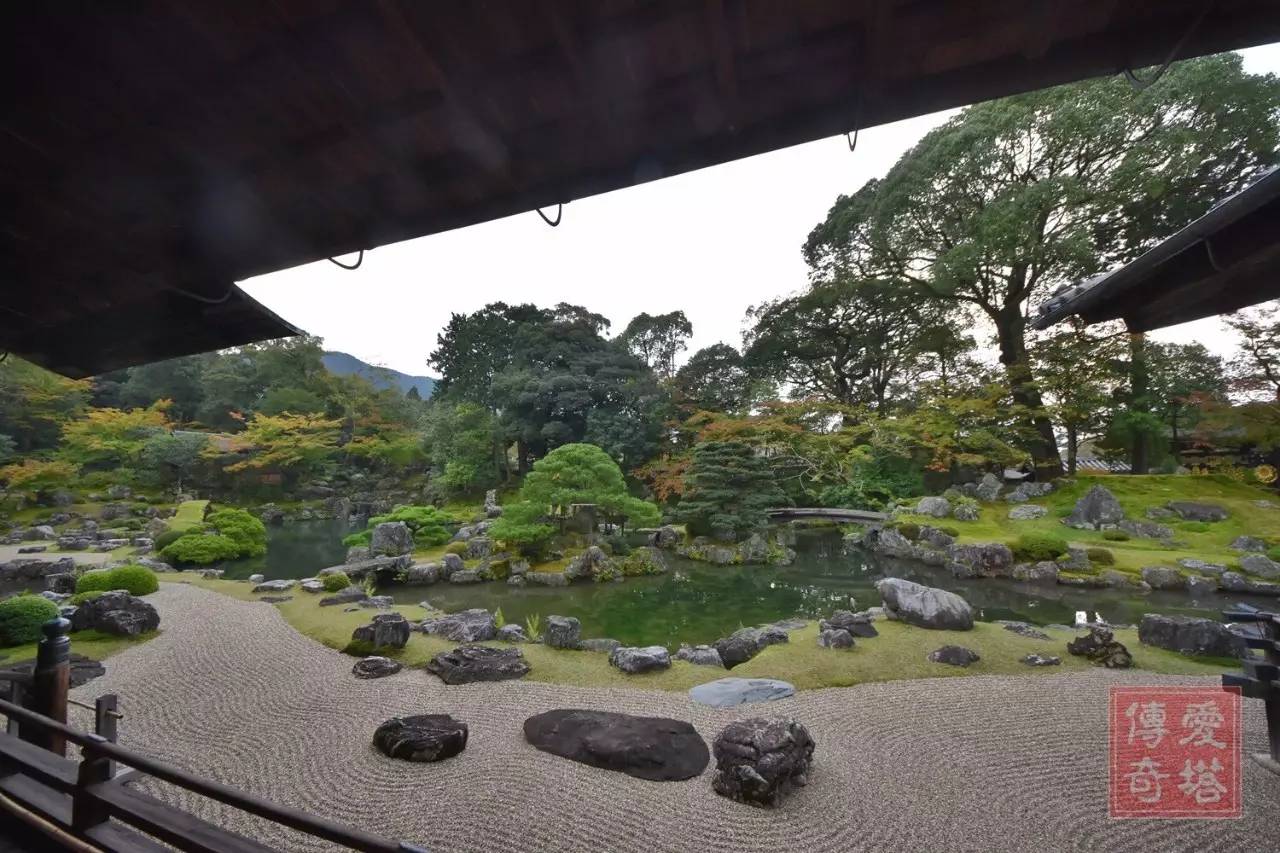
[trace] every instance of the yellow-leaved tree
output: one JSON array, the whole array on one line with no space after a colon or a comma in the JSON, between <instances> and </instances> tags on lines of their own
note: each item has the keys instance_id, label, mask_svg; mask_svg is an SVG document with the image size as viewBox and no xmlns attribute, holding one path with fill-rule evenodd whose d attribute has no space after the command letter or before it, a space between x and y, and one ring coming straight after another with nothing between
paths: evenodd
<instances>
[{"instance_id":1,"label":"yellow-leaved tree","mask_svg":"<svg viewBox=\"0 0 1280 853\"><path fill-rule=\"evenodd\" d=\"M315 471L338 452L341 421L337 419L327 419L314 415L295 415L291 414L269 415L259 413L252 416L245 430L237 437L251 446L250 455L246 458L226 466L228 472L271 469L279 469L298 474Z\"/></svg>"}]
</instances>

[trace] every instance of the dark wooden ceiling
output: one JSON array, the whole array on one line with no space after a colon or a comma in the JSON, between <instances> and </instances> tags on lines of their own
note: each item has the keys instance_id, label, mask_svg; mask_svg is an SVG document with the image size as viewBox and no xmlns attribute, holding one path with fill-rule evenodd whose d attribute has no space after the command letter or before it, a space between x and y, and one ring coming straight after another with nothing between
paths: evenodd
<instances>
[{"instance_id":1,"label":"dark wooden ceiling","mask_svg":"<svg viewBox=\"0 0 1280 853\"><path fill-rule=\"evenodd\" d=\"M1275 0L974 0L706 0L538 0L477 2L138 0L106 3L4 3L0 24L12 71L3 80L0 346L75 377L130 364L295 332L232 285L253 275L550 205L850 130L1012 93L1158 63L1181 41L1181 58L1280 40L1280 17Z\"/></svg>"}]
</instances>

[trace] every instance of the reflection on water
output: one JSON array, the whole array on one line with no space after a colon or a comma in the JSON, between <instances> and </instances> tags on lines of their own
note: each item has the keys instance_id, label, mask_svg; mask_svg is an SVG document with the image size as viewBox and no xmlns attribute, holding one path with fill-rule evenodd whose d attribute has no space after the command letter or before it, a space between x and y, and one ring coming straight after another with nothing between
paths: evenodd
<instances>
[{"instance_id":1,"label":"reflection on water","mask_svg":"<svg viewBox=\"0 0 1280 853\"><path fill-rule=\"evenodd\" d=\"M799 535L797 560L791 567L716 567L667 555L673 571L665 576L632 578L620 583L581 583L566 587L511 587L504 583L385 588L400 603L428 602L448 612L477 606L492 610L500 607L507 621L521 623L531 614L579 617L586 636L612 637L629 644L707 643L743 627L795 616L815 619L836 609L865 608L880 603L873 585L880 577L895 576L954 591L970 602L980 620L1013 619L1039 624L1073 624L1076 610L1095 611L1112 624L1134 624L1147 612L1221 617L1221 610L1242 601L1274 609L1277 601L1248 596L1212 595L1197 603L1180 593L1137 594L1125 591L1032 585L1003 580L957 580L944 569L861 554L843 555L839 534L812 531ZM243 578L259 572L270 578L302 578L343 561L346 549L340 539L350 531L344 522L313 520L270 529L267 556L225 564L228 577Z\"/></svg>"}]
</instances>

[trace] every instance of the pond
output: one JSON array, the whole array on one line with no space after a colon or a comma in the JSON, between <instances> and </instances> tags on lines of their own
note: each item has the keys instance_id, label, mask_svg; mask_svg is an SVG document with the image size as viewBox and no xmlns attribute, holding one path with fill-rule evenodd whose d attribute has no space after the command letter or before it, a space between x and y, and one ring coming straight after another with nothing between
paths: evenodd
<instances>
[{"instance_id":1,"label":"pond","mask_svg":"<svg viewBox=\"0 0 1280 853\"><path fill-rule=\"evenodd\" d=\"M294 522L279 526L268 526L268 547L265 556L223 562L215 567L224 570L226 579L246 579L251 575L260 573L269 579L299 579L314 576L320 569L344 563L348 547L341 542L352 530L345 520L315 520Z\"/></svg>"}]
</instances>

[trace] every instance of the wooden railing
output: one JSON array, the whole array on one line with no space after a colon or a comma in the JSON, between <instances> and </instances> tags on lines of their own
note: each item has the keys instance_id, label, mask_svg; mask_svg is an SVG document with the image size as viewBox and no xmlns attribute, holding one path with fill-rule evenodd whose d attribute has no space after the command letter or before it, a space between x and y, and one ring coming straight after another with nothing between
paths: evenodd
<instances>
[{"instance_id":1,"label":"wooden railing","mask_svg":"<svg viewBox=\"0 0 1280 853\"><path fill-rule=\"evenodd\" d=\"M1269 753L1258 753L1254 757L1257 762L1273 772L1280 774L1280 613L1264 611L1249 605L1241 604L1222 614L1227 621L1250 623L1257 626L1257 635L1245 639L1247 649L1263 651L1263 659L1247 657L1242 661L1243 675L1223 674L1222 679L1224 687L1239 688L1243 696L1263 700L1268 729Z\"/></svg>"},{"instance_id":2,"label":"wooden railing","mask_svg":"<svg viewBox=\"0 0 1280 853\"><path fill-rule=\"evenodd\" d=\"M95 705L95 732L86 734L66 724L69 697L69 643L65 618L47 622L33 673L0 673L0 679L11 684L10 700L0 700L0 713L7 717L6 731L0 733L0 806L42 829L69 848L82 849L84 844L111 853L166 850L161 841L179 850L203 853L265 853L272 848L198 818L181 809L126 785L146 775L291 829L355 850L382 853L427 853L423 848L403 842L394 842L318 816L276 804L115 744L115 728L120 716L114 696L102 697ZM67 743L81 747L79 761L65 757ZM117 774L116 765L130 769Z\"/></svg>"}]
</instances>

